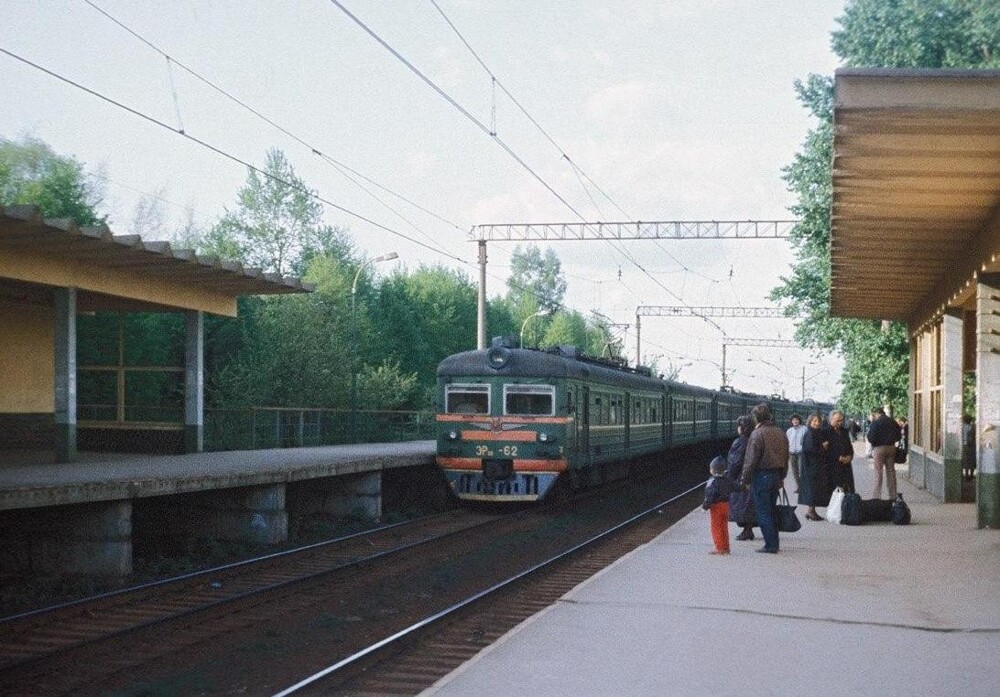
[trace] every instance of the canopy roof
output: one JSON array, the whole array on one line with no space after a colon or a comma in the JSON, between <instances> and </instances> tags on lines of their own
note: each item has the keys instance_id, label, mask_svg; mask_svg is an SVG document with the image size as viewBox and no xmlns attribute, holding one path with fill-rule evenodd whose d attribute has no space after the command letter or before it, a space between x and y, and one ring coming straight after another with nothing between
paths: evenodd
<instances>
[{"instance_id":1,"label":"canopy roof","mask_svg":"<svg viewBox=\"0 0 1000 697\"><path fill-rule=\"evenodd\" d=\"M192 250L173 249L169 243L144 241L137 235L113 235L106 226L82 228L67 220L43 219L34 206L0 207L0 298L23 302L50 303L46 285L79 288L78 304L80 310L123 309L192 309L226 315L236 315L236 297L244 295L298 293L311 291L312 286L295 279L195 254Z\"/></svg>"},{"instance_id":2,"label":"canopy roof","mask_svg":"<svg viewBox=\"0 0 1000 697\"><path fill-rule=\"evenodd\" d=\"M1000 251L1000 71L869 69L841 69L835 75L833 186L831 241L831 315L906 321L913 332L951 307L969 306L977 273L1000 270L995 258Z\"/></svg>"}]
</instances>

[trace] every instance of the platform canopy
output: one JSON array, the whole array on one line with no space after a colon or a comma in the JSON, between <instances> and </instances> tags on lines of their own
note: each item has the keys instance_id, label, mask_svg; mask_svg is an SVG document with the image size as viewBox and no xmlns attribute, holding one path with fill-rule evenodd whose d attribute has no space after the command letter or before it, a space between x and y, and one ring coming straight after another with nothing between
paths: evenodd
<instances>
[{"instance_id":1,"label":"platform canopy","mask_svg":"<svg viewBox=\"0 0 1000 697\"><path fill-rule=\"evenodd\" d=\"M43 219L34 206L0 207L0 300L51 305L51 287L72 287L78 290L78 311L114 310L145 311L170 310L198 310L220 315L236 316L236 298L243 295L298 293L310 291L312 287L298 280L195 254L192 250L175 249L167 242L144 241L139 235L115 235L105 226L82 228L67 220Z\"/></svg>"},{"instance_id":2,"label":"platform canopy","mask_svg":"<svg viewBox=\"0 0 1000 697\"><path fill-rule=\"evenodd\" d=\"M997 256L1000 252L1000 71L963 70L841 69L835 75L832 231L831 236L831 315L905 321L914 333L952 307L973 306L974 279L979 273L1000 271Z\"/></svg>"}]
</instances>

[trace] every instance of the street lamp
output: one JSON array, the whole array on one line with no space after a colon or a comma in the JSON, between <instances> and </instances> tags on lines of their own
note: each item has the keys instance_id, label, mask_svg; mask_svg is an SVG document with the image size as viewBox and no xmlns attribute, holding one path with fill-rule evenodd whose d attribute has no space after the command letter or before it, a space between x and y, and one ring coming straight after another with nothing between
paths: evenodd
<instances>
[{"instance_id":1,"label":"street lamp","mask_svg":"<svg viewBox=\"0 0 1000 697\"><path fill-rule=\"evenodd\" d=\"M390 252L365 261L359 266L353 281L351 291L351 417L351 443L357 443L357 354L358 350L357 341L356 293L359 278L363 270L369 265L398 258L398 253Z\"/></svg>"},{"instance_id":2,"label":"street lamp","mask_svg":"<svg viewBox=\"0 0 1000 697\"><path fill-rule=\"evenodd\" d=\"M526 318L522 324L519 337L519 347L523 349L523 337L526 326L529 320L535 317L547 316L552 313L550 308L542 308Z\"/></svg>"}]
</instances>

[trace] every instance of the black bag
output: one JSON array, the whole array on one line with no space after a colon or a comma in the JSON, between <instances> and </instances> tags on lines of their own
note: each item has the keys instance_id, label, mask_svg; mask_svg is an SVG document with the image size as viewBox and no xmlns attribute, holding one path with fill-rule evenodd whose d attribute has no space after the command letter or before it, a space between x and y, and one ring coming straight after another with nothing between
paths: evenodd
<instances>
[{"instance_id":1,"label":"black bag","mask_svg":"<svg viewBox=\"0 0 1000 697\"><path fill-rule=\"evenodd\" d=\"M893 518L893 508L894 504L892 501L877 499L861 500L861 515L863 523L874 522L890 522Z\"/></svg>"},{"instance_id":2,"label":"black bag","mask_svg":"<svg viewBox=\"0 0 1000 697\"><path fill-rule=\"evenodd\" d=\"M782 488L779 502L776 506L776 521L779 532L793 532L798 531L801 527L801 523L797 517L795 511L796 506L790 505L786 492Z\"/></svg>"},{"instance_id":3,"label":"black bag","mask_svg":"<svg viewBox=\"0 0 1000 697\"><path fill-rule=\"evenodd\" d=\"M902 447L897 446L895 450L894 461L895 463L900 464L907 462L907 449Z\"/></svg>"},{"instance_id":4,"label":"black bag","mask_svg":"<svg viewBox=\"0 0 1000 697\"><path fill-rule=\"evenodd\" d=\"M908 506L903 499L902 494L898 494L896 501L892 503L892 523L898 525L908 525L911 521L911 512Z\"/></svg>"},{"instance_id":5,"label":"black bag","mask_svg":"<svg viewBox=\"0 0 1000 697\"><path fill-rule=\"evenodd\" d=\"M730 493L729 502L729 520L743 527L750 526L758 526L751 492L738 489Z\"/></svg>"},{"instance_id":6,"label":"black bag","mask_svg":"<svg viewBox=\"0 0 1000 697\"><path fill-rule=\"evenodd\" d=\"M855 492L845 493L842 504L842 512L841 523L845 525L861 525L863 521L862 512L862 501L860 495Z\"/></svg>"}]
</instances>

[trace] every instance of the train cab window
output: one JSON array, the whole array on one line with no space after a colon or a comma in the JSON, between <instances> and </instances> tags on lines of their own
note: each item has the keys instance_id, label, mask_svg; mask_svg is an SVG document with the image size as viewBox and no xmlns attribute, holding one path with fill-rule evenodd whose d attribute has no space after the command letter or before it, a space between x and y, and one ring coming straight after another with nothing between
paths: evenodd
<instances>
[{"instance_id":1,"label":"train cab window","mask_svg":"<svg viewBox=\"0 0 1000 697\"><path fill-rule=\"evenodd\" d=\"M448 384L445 389L445 412L451 414L490 414L490 386L486 384Z\"/></svg>"},{"instance_id":2,"label":"train cab window","mask_svg":"<svg viewBox=\"0 0 1000 697\"><path fill-rule=\"evenodd\" d=\"M508 415L553 415L555 402L555 387L546 385L504 385L504 413Z\"/></svg>"}]
</instances>

